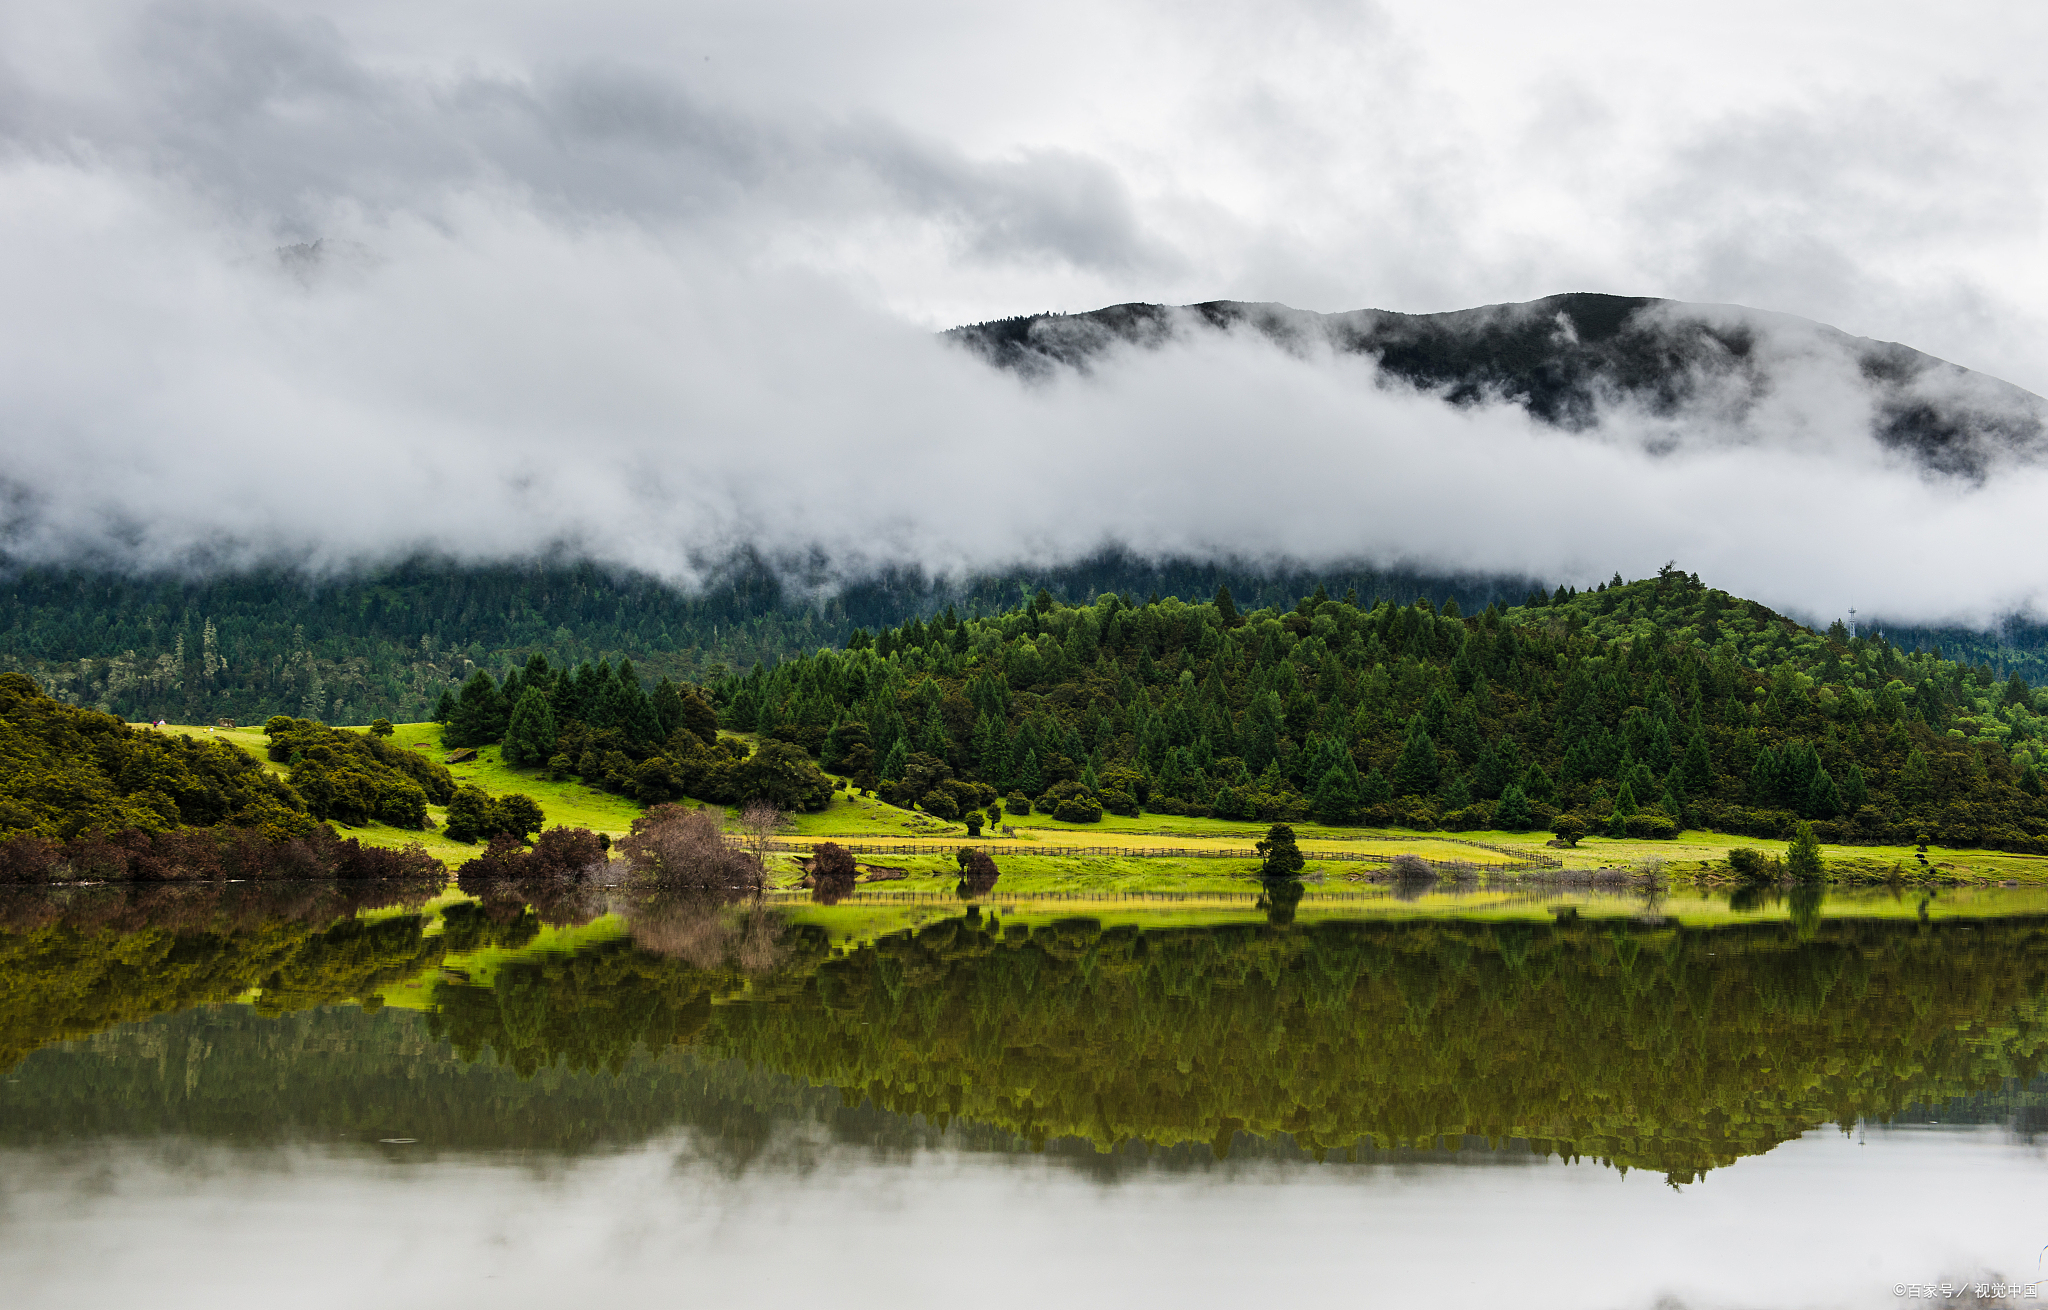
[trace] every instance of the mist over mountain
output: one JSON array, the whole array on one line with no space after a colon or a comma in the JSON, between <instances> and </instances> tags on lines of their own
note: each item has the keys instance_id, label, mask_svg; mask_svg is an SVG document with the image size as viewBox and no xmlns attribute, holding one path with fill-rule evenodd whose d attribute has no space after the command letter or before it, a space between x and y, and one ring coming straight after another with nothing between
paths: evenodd
<instances>
[{"instance_id":1,"label":"mist over mountain","mask_svg":"<svg viewBox=\"0 0 2048 1310\"><path fill-rule=\"evenodd\" d=\"M1934 474L1981 480L2002 469L2048 459L2048 401L2021 388L1899 344L1861 338L1796 316L1742 307L1590 293L1571 293L1442 313L1410 314L1370 309L1324 315L1277 304L1213 301L1182 307L1132 303L1071 315L1039 314L955 328L948 336L998 366L1040 380L1059 370L1101 367L1120 346L1160 350L1202 333L1251 332L1297 352L1315 349L1371 359L1384 386L1406 386L1459 406L1511 404L1552 427L1582 433L1615 418L1643 423L1642 438L1655 454L1715 440L1812 441L1816 426L1859 428L1881 447Z\"/></svg>"},{"instance_id":2,"label":"mist over mountain","mask_svg":"<svg viewBox=\"0 0 2048 1310\"><path fill-rule=\"evenodd\" d=\"M311 590L362 583L423 557L475 572L577 561L711 598L736 554L760 562L792 605L819 607L878 578L1046 576L1114 547L1134 558L1323 577L1349 568L1585 585L1677 561L1728 591L1822 623L1852 607L1934 627L1987 628L2005 615L2048 612L2036 523L2048 493L2040 400L1921 349L2042 388L2038 132L1996 95L1923 113L1908 95L1948 96L1957 76L2033 96L2038 80L2015 40L1994 60L1938 22L1829 32L1760 82L1755 46L1722 20L1697 23L1682 61L1583 60L1587 33L1556 15L1449 18L1441 5L1375 6L1371 23L1316 5L1178 13L1076 42L1073 13L1037 7L955 16L978 31L937 58L930 16L915 8L736 10L596 1L573 20L427 4L158 0L0 15L0 565L174 588L289 574ZM1514 299L1559 285L1673 293L1677 300L1582 295L1445 313L1294 311L1381 303L1409 311ZM1019 306L1112 308L943 330ZM1911 344L1895 347L1723 300L1778 307ZM1443 63L1402 35L1446 25ZM1069 94L1043 95L1046 67L1069 69ZM812 33L812 60L788 59L789 33ZM1817 67L1842 80L1812 103ZM1502 44L1476 69L1478 32Z\"/></svg>"}]
</instances>

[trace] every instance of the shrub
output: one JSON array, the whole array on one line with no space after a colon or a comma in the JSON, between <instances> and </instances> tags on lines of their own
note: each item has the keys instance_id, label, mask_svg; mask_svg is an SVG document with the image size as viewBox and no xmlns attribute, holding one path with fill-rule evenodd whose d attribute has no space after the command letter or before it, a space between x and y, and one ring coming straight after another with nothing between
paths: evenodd
<instances>
[{"instance_id":1,"label":"shrub","mask_svg":"<svg viewBox=\"0 0 2048 1310\"><path fill-rule=\"evenodd\" d=\"M1584 818L1574 813L1566 813L1558 816L1552 823L1551 831L1568 846L1574 847L1587 834L1588 826Z\"/></svg>"},{"instance_id":2,"label":"shrub","mask_svg":"<svg viewBox=\"0 0 2048 1310\"><path fill-rule=\"evenodd\" d=\"M1136 817L1140 812L1139 803L1135 797L1128 792L1120 789L1109 788L1099 792L1102 807L1111 813L1128 817Z\"/></svg>"},{"instance_id":3,"label":"shrub","mask_svg":"<svg viewBox=\"0 0 2048 1310\"><path fill-rule=\"evenodd\" d=\"M1662 840L1675 838L1678 832L1677 824L1666 816L1645 812L1627 815L1624 821L1625 832L1628 837L1640 840L1645 839Z\"/></svg>"},{"instance_id":4,"label":"shrub","mask_svg":"<svg viewBox=\"0 0 2048 1310\"><path fill-rule=\"evenodd\" d=\"M764 885L764 871L759 860L727 842L717 813L708 809L688 809L672 803L656 806L634 820L630 834L618 844L633 878L644 883L672 890L732 892L757 892Z\"/></svg>"},{"instance_id":5,"label":"shrub","mask_svg":"<svg viewBox=\"0 0 2048 1310\"><path fill-rule=\"evenodd\" d=\"M1099 822L1104 809L1082 784L1076 781L1067 781L1054 784L1038 802L1041 812L1050 812L1053 818L1062 822L1085 823Z\"/></svg>"},{"instance_id":6,"label":"shrub","mask_svg":"<svg viewBox=\"0 0 2048 1310\"><path fill-rule=\"evenodd\" d=\"M1773 862L1768 860L1761 851L1751 848L1735 848L1728 853L1727 861L1731 868L1739 875L1746 878L1760 878L1768 873Z\"/></svg>"},{"instance_id":7,"label":"shrub","mask_svg":"<svg viewBox=\"0 0 2048 1310\"><path fill-rule=\"evenodd\" d=\"M980 835L984 822L984 815L979 811L968 811L962 818L967 827L970 836L976 837Z\"/></svg>"},{"instance_id":8,"label":"shrub","mask_svg":"<svg viewBox=\"0 0 2048 1310\"><path fill-rule=\"evenodd\" d=\"M1389 875L1397 882L1435 881L1435 869L1425 859L1412 853L1403 853L1393 857L1388 866Z\"/></svg>"},{"instance_id":9,"label":"shrub","mask_svg":"<svg viewBox=\"0 0 2048 1310\"><path fill-rule=\"evenodd\" d=\"M480 787L472 784L460 788L449 802L447 823L444 832L450 839L467 844L502 834L510 836L523 843L528 834L540 830L546 820L537 802L522 794L506 794L493 799Z\"/></svg>"},{"instance_id":10,"label":"shrub","mask_svg":"<svg viewBox=\"0 0 2048 1310\"><path fill-rule=\"evenodd\" d=\"M373 720L370 726L370 732L375 735L385 737L393 735L395 729L388 719L378 718Z\"/></svg>"},{"instance_id":11,"label":"shrub","mask_svg":"<svg viewBox=\"0 0 2048 1310\"><path fill-rule=\"evenodd\" d=\"M949 822L960 818L960 810L951 793L945 789L934 789L924 796L922 802L924 809L933 816Z\"/></svg>"},{"instance_id":12,"label":"shrub","mask_svg":"<svg viewBox=\"0 0 2048 1310\"><path fill-rule=\"evenodd\" d=\"M957 857L961 870L960 894L972 897L986 894L993 888L999 877L999 870L992 858L986 852L972 848L962 848Z\"/></svg>"},{"instance_id":13,"label":"shrub","mask_svg":"<svg viewBox=\"0 0 2048 1310\"><path fill-rule=\"evenodd\" d=\"M1013 817L1027 816L1032 813L1032 801L1021 792L1012 792L1003 802L1007 814Z\"/></svg>"},{"instance_id":14,"label":"shrub","mask_svg":"<svg viewBox=\"0 0 2048 1310\"><path fill-rule=\"evenodd\" d=\"M856 881L858 872L855 858L843 847L833 842L823 842L815 848L810 867L811 885L829 897L839 896L851 891Z\"/></svg>"},{"instance_id":15,"label":"shrub","mask_svg":"<svg viewBox=\"0 0 2048 1310\"><path fill-rule=\"evenodd\" d=\"M1103 810L1100 804L1084 796L1075 796L1058 801L1051 816L1059 821L1073 823L1092 823L1101 821Z\"/></svg>"}]
</instances>

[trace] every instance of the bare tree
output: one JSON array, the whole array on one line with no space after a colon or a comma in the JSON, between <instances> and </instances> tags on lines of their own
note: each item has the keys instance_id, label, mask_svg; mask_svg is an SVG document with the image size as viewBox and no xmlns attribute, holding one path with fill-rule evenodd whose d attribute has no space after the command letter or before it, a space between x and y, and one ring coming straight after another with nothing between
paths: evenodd
<instances>
[{"instance_id":1,"label":"bare tree","mask_svg":"<svg viewBox=\"0 0 2048 1310\"><path fill-rule=\"evenodd\" d=\"M765 868L768 851L768 844L785 819L780 810L770 802L757 799L746 804L740 815L740 825L755 859Z\"/></svg>"},{"instance_id":2,"label":"bare tree","mask_svg":"<svg viewBox=\"0 0 2048 1310\"><path fill-rule=\"evenodd\" d=\"M765 883L765 871L757 855L733 847L727 842L717 812L706 809L689 809L673 803L654 807L634 820L630 834L619 843L634 881L667 889L735 893L760 893Z\"/></svg>"}]
</instances>

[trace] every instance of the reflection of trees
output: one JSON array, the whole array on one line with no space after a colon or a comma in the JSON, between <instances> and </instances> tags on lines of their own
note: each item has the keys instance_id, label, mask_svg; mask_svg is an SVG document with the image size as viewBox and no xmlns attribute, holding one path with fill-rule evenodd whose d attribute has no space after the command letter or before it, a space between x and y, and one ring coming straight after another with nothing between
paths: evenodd
<instances>
[{"instance_id":1,"label":"reflection of trees","mask_svg":"<svg viewBox=\"0 0 2048 1310\"><path fill-rule=\"evenodd\" d=\"M1703 931L1598 924L1327 923L1283 933L1251 927L1137 932L1070 921L1017 938L963 917L825 961L798 994L774 1001L721 1007L703 1041L718 1050L868 1096L897 1111L971 1118L1035 1137L1083 1135L1102 1145L1133 1138L1169 1143L1223 1140L1225 1131L1288 1132L1311 1145L1427 1143L1445 1135L1529 1139L1538 1150L1595 1156L1690 1177L1828 1122L1887 1116L1908 1103L1964 1093L2041 1068L2048 933L2035 920L1913 926L1864 921L1779 925Z\"/></svg>"},{"instance_id":2,"label":"reflection of trees","mask_svg":"<svg viewBox=\"0 0 2048 1310\"><path fill-rule=\"evenodd\" d=\"M524 1076L548 1070L622 1071L641 1053L686 1046L941 1122L957 1117L1029 1138L1195 1145L1286 1133L1312 1151L1480 1136L1692 1177L1827 1122L1881 1117L2039 1073L2048 1036L2048 920L1892 921L1818 919L1703 930L1586 919L1550 923L1417 920L1144 929L1074 919L1031 930L968 907L966 914L835 955L824 932L753 903L637 898L626 905L629 933L565 953L501 962L490 988L439 984L428 1026L465 1060L493 1059ZM423 937L418 916L307 922L166 902L183 927L112 928L135 905L105 901L0 936L0 1062L43 1043L264 986L267 1005L289 1008L356 996L439 963L442 949L521 946L537 932L539 914L510 901L449 908L440 937Z\"/></svg>"},{"instance_id":3,"label":"reflection of trees","mask_svg":"<svg viewBox=\"0 0 2048 1310\"><path fill-rule=\"evenodd\" d=\"M635 944L646 950L687 963L700 970L733 969L753 977L773 973L783 961L782 939L786 926L785 914L754 899L699 895L643 897L628 911L629 932Z\"/></svg>"},{"instance_id":4,"label":"reflection of trees","mask_svg":"<svg viewBox=\"0 0 2048 1310\"><path fill-rule=\"evenodd\" d=\"M419 890L354 891L329 886L297 889L264 887L107 889L106 895L10 899L5 908L12 930L0 931L0 1069L9 1068L32 1049L170 1011L225 1001L260 987L259 1012L276 1013L346 1000L371 1001L381 989L439 963L446 948L440 938L426 936L423 916L403 914L371 920L353 917L366 900L407 898Z\"/></svg>"},{"instance_id":5,"label":"reflection of trees","mask_svg":"<svg viewBox=\"0 0 2048 1310\"><path fill-rule=\"evenodd\" d=\"M753 987L766 997L788 989L765 975L779 964L813 966L829 950L821 929L791 929L777 911L754 904L692 898L636 907L629 916L631 934L572 953L502 964L490 989L439 983L429 1024L434 1035L450 1042L464 1059L477 1060L486 1051L524 1075L559 1065L575 1070L621 1069L635 1049L698 1043L713 1018L713 1000Z\"/></svg>"}]
</instances>

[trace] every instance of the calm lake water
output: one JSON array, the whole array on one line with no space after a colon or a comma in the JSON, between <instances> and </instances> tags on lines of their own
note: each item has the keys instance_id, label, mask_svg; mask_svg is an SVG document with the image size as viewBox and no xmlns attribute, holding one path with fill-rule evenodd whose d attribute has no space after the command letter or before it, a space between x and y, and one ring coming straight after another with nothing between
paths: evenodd
<instances>
[{"instance_id":1,"label":"calm lake water","mask_svg":"<svg viewBox=\"0 0 2048 1310\"><path fill-rule=\"evenodd\" d=\"M2048 895L2021 891L1747 900L1516 894L1234 903L855 897L834 906L622 904L579 895L464 902L417 891L326 887L105 890L0 899L0 1300L24 1306L556 1306L627 1294L666 1304L1095 1305L1878 1306L1942 1300L1941 1283L2034 1284L2048 1226ZM2047 1306L2024 1287L1991 1303Z\"/></svg>"}]
</instances>

